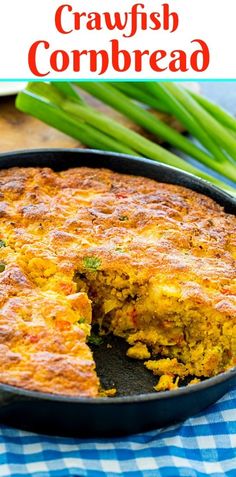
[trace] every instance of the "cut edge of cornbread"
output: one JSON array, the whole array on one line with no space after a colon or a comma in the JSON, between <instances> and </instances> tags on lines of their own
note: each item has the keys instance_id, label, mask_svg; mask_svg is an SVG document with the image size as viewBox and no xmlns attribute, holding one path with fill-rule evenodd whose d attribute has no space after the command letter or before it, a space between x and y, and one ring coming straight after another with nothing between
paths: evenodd
<instances>
[{"instance_id":1,"label":"cut edge of cornbread","mask_svg":"<svg viewBox=\"0 0 236 477\"><path fill-rule=\"evenodd\" d=\"M86 291L92 302L93 310L93 322L98 323L102 332L110 332L117 336L124 338L130 346L127 352L129 358L143 360L145 367L159 377L159 382L154 390L176 389L187 377L194 384L193 379L211 377L232 367L236 364L234 350L236 345L235 334L232 329L232 317L226 314L222 322L222 310L196 295L196 290L192 290L197 300L193 300L193 294L186 295L186 289L176 288L173 284L162 286L152 278L147 283L139 284L133 284L129 287L127 274L113 276L101 271L87 273L76 271L74 278L77 284L78 290ZM119 290L113 286L119 284Z\"/></svg>"}]
</instances>

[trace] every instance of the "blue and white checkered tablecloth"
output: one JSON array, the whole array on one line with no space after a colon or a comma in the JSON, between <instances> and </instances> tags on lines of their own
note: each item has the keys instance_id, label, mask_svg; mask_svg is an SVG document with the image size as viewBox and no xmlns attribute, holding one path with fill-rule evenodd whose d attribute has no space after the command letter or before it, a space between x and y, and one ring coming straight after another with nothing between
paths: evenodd
<instances>
[{"instance_id":1,"label":"blue and white checkered tablecloth","mask_svg":"<svg viewBox=\"0 0 236 477\"><path fill-rule=\"evenodd\" d=\"M42 436L4 427L0 431L0 477L20 477L24 476L35 477L140 477L236 477L236 390L229 393L218 402L206 411L182 423L175 426L142 434L116 439L108 439L88 440Z\"/></svg>"}]
</instances>

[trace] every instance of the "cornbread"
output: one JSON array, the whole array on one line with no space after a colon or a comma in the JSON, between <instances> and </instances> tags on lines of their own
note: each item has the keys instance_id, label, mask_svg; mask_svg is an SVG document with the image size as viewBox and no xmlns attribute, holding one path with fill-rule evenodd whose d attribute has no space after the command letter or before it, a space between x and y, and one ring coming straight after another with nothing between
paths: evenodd
<instances>
[{"instance_id":1,"label":"cornbread","mask_svg":"<svg viewBox=\"0 0 236 477\"><path fill-rule=\"evenodd\" d=\"M16 168L0 171L0 382L28 389L66 395L95 397L99 395L100 387L92 354L87 343L92 321L103 330L124 338L130 345L128 352L129 359L141 359L158 378L156 390L175 389L187 376L194 384L199 378L212 376L236 365L236 220L211 199L183 187L164 184L145 178L125 175L102 169L76 168L56 173L48 168Z\"/></svg>"}]
</instances>

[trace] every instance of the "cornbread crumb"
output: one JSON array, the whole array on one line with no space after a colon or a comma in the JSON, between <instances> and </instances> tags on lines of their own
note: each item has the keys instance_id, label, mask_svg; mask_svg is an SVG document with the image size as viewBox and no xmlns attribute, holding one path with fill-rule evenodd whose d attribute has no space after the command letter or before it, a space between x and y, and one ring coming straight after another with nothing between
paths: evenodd
<instances>
[{"instance_id":1,"label":"cornbread crumb","mask_svg":"<svg viewBox=\"0 0 236 477\"><path fill-rule=\"evenodd\" d=\"M156 386L154 386L154 389L159 392L160 391L173 390L178 388L179 377L176 378L173 376L166 374L162 374Z\"/></svg>"},{"instance_id":2,"label":"cornbread crumb","mask_svg":"<svg viewBox=\"0 0 236 477\"><path fill-rule=\"evenodd\" d=\"M102 389L100 390L99 395L101 397L111 397L116 395L117 393L117 389L115 388L111 388L106 390Z\"/></svg>"},{"instance_id":3,"label":"cornbread crumb","mask_svg":"<svg viewBox=\"0 0 236 477\"><path fill-rule=\"evenodd\" d=\"M134 346L130 347L127 351L127 356L134 359L141 359L139 360L149 359L151 356L151 354L148 349L146 344L139 342L137 342Z\"/></svg>"},{"instance_id":4,"label":"cornbread crumb","mask_svg":"<svg viewBox=\"0 0 236 477\"><path fill-rule=\"evenodd\" d=\"M202 381L198 378L195 378L191 380L188 384L188 386L197 384Z\"/></svg>"},{"instance_id":5,"label":"cornbread crumb","mask_svg":"<svg viewBox=\"0 0 236 477\"><path fill-rule=\"evenodd\" d=\"M181 363L178 362L176 358L173 359L167 358L166 359L152 360L146 362L145 364L147 368L147 369L152 370L154 374L159 376L164 375L169 375L173 376L177 375L181 377L181 378L185 377L188 373L186 366Z\"/></svg>"},{"instance_id":6,"label":"cornbread crumb","mask_svg":"<svg viewBox=\"0 0 236 477\"><path fill-rule=\"evenodd\" d=\"M116 388L113 388L106 390L105 393L107 397L111 397L115 395L116 395L117 391L117 390Z\"/></svg>"}]
</instances>

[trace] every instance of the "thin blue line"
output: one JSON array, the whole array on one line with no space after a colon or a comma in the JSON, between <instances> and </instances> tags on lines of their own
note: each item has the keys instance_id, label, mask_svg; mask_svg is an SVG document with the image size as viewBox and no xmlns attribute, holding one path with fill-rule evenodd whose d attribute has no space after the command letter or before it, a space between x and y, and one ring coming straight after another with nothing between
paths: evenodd
<instances>
[{"instance_id":1,"label":"thin blue line","mask_svg":"<svg viewBox=\"0 0 236 477\"><path fill-rule=\"evenodd\" d=\"M43 82L41 81L48 82L50 81L55 82L75 82L73 81L80 82L128 82L169 82L236 82L236 78L232 79L226 78L219 79L215 78L203 79L199 78L191 79L187 78L183 79L171 79L147 78L133 79L125 78L115 79L109 78L105 79L85 78L86 79L69 78L53 79L55 78L47 79L26 78L14 79L10 78L2 79L0 77L0 82Z\"/></svg>"}]
</instances>

